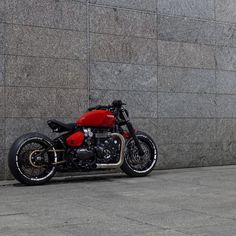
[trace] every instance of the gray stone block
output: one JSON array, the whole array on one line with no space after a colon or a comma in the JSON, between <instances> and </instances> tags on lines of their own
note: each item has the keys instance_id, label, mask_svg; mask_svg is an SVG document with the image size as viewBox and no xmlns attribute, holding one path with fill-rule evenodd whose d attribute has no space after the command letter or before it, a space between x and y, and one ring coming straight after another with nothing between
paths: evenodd
<instances>
[{"instance_id":1,"label":"gray stone block","mask_svg":"<svg viewBox=\"0 0 236 236\"><path fill-rule=\"evenodd\" d=\"M3 86L4 84L4 69L5 57L2 55L0 55L0 86Z\"/></svg>"},{"instance_id":2,"label":"gray stone block","mask_svg":"<svg viewBox=\"0 0 236 236\"><path fill-rule=\"evenodd\" d=\"M98 34L90 34L91 40L91 59L94 61L99 61L122 62L127 63L148 64L152 64L157 65L157 44L155 39L148 39L123 36L104 35Z\"/></svg>"},{"instance_id":3,"label":"gray stone block","mask_svg":"<svg viewBox=\"0 0 236 236\"><path fill-rule=\"evenodd\" d=\"M11 86L20 86L43 87L57 87L80 88L87 88L87 65L85 61L74 60L60 59L43 58L14 56L6 56L6 85Z\"/></svg>"},{"instance_id":4,"label":"gray stone block","mask_svg":"<svg viewBox=\"0 0 236 236\"><path fill-rule=\"evenodd\" d=\"M155 11L156 11L156 0L144 0L146 1L140 0L128 0L130 1L124 0L89 0L90 3L95 4L109 5L109 6L127 8L142 10Z\"/></svg>"},{"instance_id":5,"label":"gray stone block","mask_svg":"<svg viewBox=\"0 0 236 236\"><path fill-rule=\"evenodd\" d=\"M7 165L5 165L5 180L15 180L15 179L11 173ZM8 151L6 155L7 157L8 153Z\"/></svg>"},{"instance_id":6,"label":"gray stone block","mask_svg":"<svg viewBox=\"0 0 236 236\"><path fill-rule=\"evenodd\" d=\"M157 91L157 66L152 66L125 64L116 63L102 62L98 62L91 65L90 88L95 89L127 90L146 91Z\"/></svg>"},{"instance_id":7,"label":"gray stone block","mask_svg":"<svg viewBox=\"0 0 236 236\"><path fill-rule=\"evenodd\" d=\"M198 69L184 68L168 67L164 67L160 66L159 68L158 66L158 91L163 92L182 92L205 93L214 93L216 92L215 83L215 71L213 70Z\"/></svg>"},{"instance_id":8,"label":"gray stone block","mask_svg":"<svg viewBox=\"0 0 236 236\"><path fill-rule=\"evenodd\" d=\"M205 165L211 166L214 165L235 165L236 163L236 143L235 139L233 142L232 140L229 142L217 143L216 148L216 150L214 158L212 160L210 159ZM214 160L215 159L219 161L215 162L214 162Z\"/></svg>"},{"instance_id":9,"label":"gray stone block","mask_svg":"<svg viewBox=\"0 0 236 236\"><path fill-rule=\"evenodd\" d=\"M158 41L158 52L159 56L158 61L159 65L175 66L200 68L213 69L215 68L214 47L210 46L195 44L186 43L172 42L162 41Z\"/></svg>"},{"instance_id":10,"label":"gray stone block","mask_svg":"<svg viewBox=\"0 0 236 236\"><path fill-rule=\"evenodd\" d=\"M33 27L16 25L7 25L6 30L6 38L7 42L6 47L7 54L22 55L35 56L48 57L63 58L82 59L86 59L86 55L87 51L86 47L86 33L74 31L62 30L58 30L46 28Z\"/></svg>"},{"instance_id":11,"label":"gray stone block","mask_svg":"<svg viewBox=\"0 0 236 236\"><path fill-rule=\"evenodd\" d=\"M134 127L137 131L141 131L145 132L155 141L156 145L158 145L160 140L159 139L159 135L157 131L158 124L158 120L156 119L140 119L134 118L136 119L131 119L131 121Z\"/></svg>"},{"instance_id":12,"label":"gray stone block","mask_svg":"<svg viewBox=\"0 0 236 236\"><path fill-rule=\"evenodd\" d=\"M235 145L236 141L236 119L217 119L217 125L216 136L217 142L221 143L226 147L231 144L231 143ZM235 155L236 157L236 153L235 151Z\"/></svg>"},{"instance_id":13,"label":"gray stone block","mask_svg":"<svg viewBox=\"0 0 236 236\"><path fill-rule=\"evenodd\" d=\"M0 23L0 54L4 54L5 52L6 39L5 30L5 25L2 23ZM0 6L1 8L1 4ZM1 15L0 17L1 19Z\"/></svg>"},{"instance_id":14,"label":"gray stone block","mask_svg":"<svg viewBox=\"0 0 236 236\"><path fill-rule=\"evenodd\" d=\"M196 20L184 17L161 16L159 16L158 19L158 40L175 41L205 44L210 44L214 45L215 43L215 23L213 22Z\"/></svg>"},{"instance_id":15,"label":"gray stone block","mask_svg":"<svg viewBox=\"0 0 236 236\"><path fill-rule=\"evenodd\" d=\"M158 136L159 144L167 144L172 143L176 144L187 143L191 143L214 142L215 140L216 123L215 119L159 119L158 122L158 130L157 132Z\"/></svg>"},{"instance_id":16,"label":"gray stone block","mask_svg":"<svg viewBox=\"0 0 236 236\"><path fill-rule=\"evenodd\" d=\"M224 47L218 47L217 46L215 55L216 61L216 65L218 69L227 70L236 70L236 48Z\"/></svg>"},{"instance_id":17,"label":"gray stone block","mask_svg":"<svg viewBox=\"0 0 236 236\"><path fill-rule=\"evenodd\" d=\"M4 87L0 87L0 118L6 117L5 116L5 101L4 103L5 98Z\"/></svg>"},{"instance_id":18,"label":"gray stone block","mask_svg":"<svg viewBox=\"0 0 236 236\"><path fill-rule=\"evenodd\" d=\"M230 24L216 23L216 33L215 31L216 39L216 44L219 45L234 47L236 47L236 26L234 24Z\"/></svg>"},{"instance_id":19,"label":"gray stone block","mask_svg":"<svg viewBox=\"0 0 236 236\"><path fill-rule=\"evenodd\" d=\"M6 158L6 154L5 150L1 150L0 148L0 180L5 178L5 172Z\"/></svg>"},{"instance_id":20,"label":"gray stone block","mask_svg":"<svg viewBox=\"0 0 236 236\"><path fill-rule=\"evenodd\" d=\"M161 169L165 168L175 168L192 167L214 165L221 165L223 162L222 157L219 157L219 155L216 155L219 149L216 143L195 143L193 144L165 144L159 145L159 163L157 167L157 168Z\"/></svg>"},{"instance_id":21,"label":"gray stone block","mask_svg":"<svg viewBox=\"0 0 236 236\"><path fill-rule=\"evenodd\" d=\"M217 93L234 94L236 94L236 71L216 71L216 79Z\"/></svg>"},{"instance_id":22,"label":"gray stone block","mask_svg":"<svg viewBox=\"0 0 236 236\"><path fill-rule=\"evenodd\" d=\"M90 103L91 105L104 104L104 105L111 104L112 101L115 100L121 99L123 102L127 103L127 108L129 111L131 117L140 118L156 118L157 116L157 93L151 92L144 92L124 91L120 91L98 90L91 90L90 93Z\"/></svg>"},{"instance_id":23,"label":"gray stone block","mask_svg":"<svg viewBox=\"0 0 236 236\"><path fill-rule=\"evenodd\" d=\"M52 132L50 128L48 127L47 122L48 118L7 118L6 121L6 149L9 149L16 139L24 134L32 132L36 132L45 134L46 136L53 137Z\"/></svg>"},{"instance_id":24,"label":"gray stone block","mask_svg":"<svg viewBox=\"0 0 236 236\"><path fill-rule=\"evenodd\" d=\"M105 33L123 35L131 35L136 36L156 38L157 37L156 30L156 15L151 13L120 9L112 8L102 7L90 6L90 31L98 33Z\"/></svg>"},{"instance_id":25,"label":"gray stone block","mask_svg":"<svg viewBox=\"0 0 236 236\"><path fill-rule=\"evenodd\" d=\"M0 22L4 22L6 17L5 4L5 0L1 0L3 1L0 1Z\"/></svg>"},{"instance_id":26,"label":"gray stone block","mask_svg":"<svg viewBox=\"0 0 236 236\"><path fill-rule=\"evenodd\" d=\"M192 17L210 19L214 19L214 0L158 0L158 12L162 14L175 15L187 16Z\"/></svg>"},{"instance_id":27,"label":"gray stone block","mask_svg":"<svg viewBox=\"0 0 236 236\"><path fill-rule=\"evenodd\" d=\"M0 149L5 149L5 118L0 118Z\"/></svg>"},{"instance_id":28,"label":"gray stone block","mask_svg":"<svg viewBox=\"0 0 236 236\"><path fill-rule=\"evenodd\" d=\"M9 1L5 1L6 3L5 9L6 15L6 21L10 23L48 27L58 28L71 29L83 31L86 31L86 5L78 1L68 0L61 1L49 0L33 0L29 1L25 0L13 0Z\"/></svg>"},{"instance_id":29,"label":"gray stone block","mask_svg":"<svg viewBox=\"0 0 236 236\"><path fill-rule=\"evenodd\" d=\"M217 117L224 118L235 118L236 116L236 95L216 95L216 102L217 106L216 107L217 113Z\"/></svg>"},{"instance_id":30,"label":"gray stone block","mask_svg":"<svg viewBox=\"0 0 236 236\"><path fill-rule=\"evenodd\" d=\"M45 88L15 87L6 87L6 98L7 96L6 105L6 113L7 117L48 117L55 116L55 107L56 93L56 89Z\"/></svg>"},{"instance_id":31,"label":"gray stone block","mask_svg":"<svg viewBox=\"0 0 236 236\"><path fill-rule=\"evenodd\" d=\"M215 2L216 8L216 20L221 21L231 22L236 23L236 4L235 0L216 0L216 4Z\"/></svg>"},{"instance_id":32,"label":"gray stone block","mask_svg":"<svg viewBox=\"0 0 236 236\"><path fill-rule=\"evenodd\" d=\"M236 143L232 144L228 146L222 143L197 143L193 144L174 144L160 145L159 152L159 157L160 165L157 166L160 168L180 168L184 167L211 166L219 166L223 165L236 164Z\"/></svg>"},{"instance_id":33,"label":"gray stone block","mask_svg":"<svg viewBox=\"0 0 236 236\"><path fill-rule=\"evenodd\" d=\"M47 124L47 122L49 118L7 118L6 121L6 149L8 150L15 140L19 137L27 133L34 132L41 133L49 137L50 138L54 138L60 134L53 133L51 129ZM69 123L75 122L75 119L71 118L66 118L50 117L51 120L56 118L56 119L62 122Z\"/></svg>"},{"instance_id":34,"label":"gray stone block","mask_svg":"<svg viewBox=\"0 0 236 236\"><path fill-rule=\"evenodd\" d=\"M77 117L87 110L88 106L88 94L87 90L83 89L57 89L56 93L55 108L55 115L58 117Z\"/></svg>"},{"instance_id":35,"label":"gray stone block","mask_svg":"<svg viewBox=\"0 0 236 236\"><path fill-rule=\"evenodd\" d=\"M6 102L7 105L6 108L7 117L25 117L29 118L52 117L76 117L87 108L88 100L87 94L86 90L74 89L65 89L43 88L17 87L6 87L6 93L8 98Z\"/></svg>"},{"instance_id":36,"label":"gray stone block","mask_svg":"<svg viewBox=\"0 0 236 236\"><path fill-rule=\"evenodd\" d=\"M215 117L215 111L216 107L215 100L215 95L207 94L199 94L171 93L173 94L167 93L159 93L158 96L159 102L158 107L159 117L176 118L186 117L201 118L210 118Z\"/></svg>"}]
</instances>

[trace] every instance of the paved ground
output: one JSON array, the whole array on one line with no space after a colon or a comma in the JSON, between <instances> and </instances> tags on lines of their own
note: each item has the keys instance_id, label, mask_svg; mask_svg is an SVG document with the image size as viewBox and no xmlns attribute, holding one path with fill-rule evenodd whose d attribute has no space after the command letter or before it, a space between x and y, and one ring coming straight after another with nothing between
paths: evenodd
<instances>
[{"instance_id":1,"label":"paved ground","mask_svg":"<svg viewBox=\"0 0 236 236\"><path fill-rule=\"evenodd\" d=\"M236 165L227 167L219 167L157 171L153 172L151 176L144 178L127 178L126 176L117 174L93 178L82 177L64 181L52 181L49 185L36 187L27 187L17 184L4 186L2 181L0 188L0 235L6 236L11 235L23 236L28 235L58 235L104 236L121 235L146 235L175 236L198 235L226 236L236 235Z\"/></svg>"}]
</instances>

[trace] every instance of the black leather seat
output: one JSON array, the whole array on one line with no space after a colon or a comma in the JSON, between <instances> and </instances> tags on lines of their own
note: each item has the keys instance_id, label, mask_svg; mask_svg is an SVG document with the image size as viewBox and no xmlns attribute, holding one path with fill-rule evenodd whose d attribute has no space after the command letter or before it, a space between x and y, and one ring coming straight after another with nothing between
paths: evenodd
<instances>
[{"instance_id":1,"label":"black leather seat","mask_svg":"<svg viewBox=\"0 0 236 236\"><path fill-rule=\"evenodd\" d=\"M49 126L53 131L54 132L59 132L57 133L71 131L75 129L76 129L77 126L76 123L68 123L66 124L62 122L55 120L50 120L47 122Z\"/></svg>"}]
</instances>

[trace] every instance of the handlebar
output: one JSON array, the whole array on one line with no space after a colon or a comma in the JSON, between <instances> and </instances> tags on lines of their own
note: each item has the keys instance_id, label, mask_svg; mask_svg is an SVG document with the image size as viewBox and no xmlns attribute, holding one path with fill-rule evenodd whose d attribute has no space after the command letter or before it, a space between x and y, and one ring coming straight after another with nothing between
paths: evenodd
<instances>
[{"instance_id":1,"label":"handlebar","mask_svg":"<svg viewBox=\"0 0 236 236\"><path fill-rule=\"evenodd\" d=\"M106 109L110 109L113 107L109 105L108 106L102 105L96 105L98 106L91 107L87 110L90 111L95 110Z\"/></svg>"},{"instance_id":2,"label":"handlebar","mask_svg":"<svg viewBox=\"0 0 236 236\"><path fill-rule=\"evenodd\" d=\"M116 108L120 108L124 105L127 105L120 100L114 100L112 103L112 105L99 105L92 107L89 108L88 111L103 109L109 109Z\"/></svg>"}]
</instances>

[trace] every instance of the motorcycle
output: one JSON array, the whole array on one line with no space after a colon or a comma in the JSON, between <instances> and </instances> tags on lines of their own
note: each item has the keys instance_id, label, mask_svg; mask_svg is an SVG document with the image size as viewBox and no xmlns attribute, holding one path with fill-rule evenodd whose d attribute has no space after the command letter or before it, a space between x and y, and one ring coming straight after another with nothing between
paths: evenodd
<instances>
[{"instance_id":1,"label":"motorcycle","mask_svg":"<svg viewBox=\"0 0 236 236\"><path fill-rule=\"evenodd\" d=\"M89 108L87 112L80 117L75 123L68 123L66 124L56 120L50 120L47 122L52 131L58 133L62 134L53 140L48 137L40 133L31 133L25 134L17 139L10 148L8 158L8 162L9 168L13 176L21 183L27 185L39 185L47 183L53 177L56 172L89 171L100 169L110 169L119 168L129 176L134 177L146 176L152 171L156 164L158 156L158 150L152 138L147 134L143 132L135 130L129 118L129 114L124 103L120 100L114 100L112 104L107 106L101 105ZM125 125L128 129L123 129Z\"/></svg>"}]
</instances>

